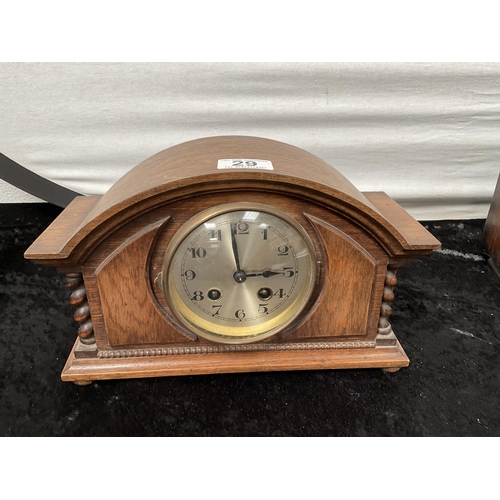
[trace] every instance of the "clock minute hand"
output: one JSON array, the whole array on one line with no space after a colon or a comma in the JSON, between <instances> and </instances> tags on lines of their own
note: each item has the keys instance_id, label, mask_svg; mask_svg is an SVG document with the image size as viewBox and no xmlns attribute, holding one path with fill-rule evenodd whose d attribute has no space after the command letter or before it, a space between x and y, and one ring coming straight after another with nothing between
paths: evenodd
<instances>
[{"instance_id":1,"label":"clock minute hand","mask_svg":"<svg viewBox=\"0 0 500 500\"><path fill-rule=\"evenodd\" d=\"M240 264L239 259L238 249L235 236L235 229L233 225L231 223L231 237L232 249L237 269L237 272L241 272Z\"/></svg>"}]
</instances>

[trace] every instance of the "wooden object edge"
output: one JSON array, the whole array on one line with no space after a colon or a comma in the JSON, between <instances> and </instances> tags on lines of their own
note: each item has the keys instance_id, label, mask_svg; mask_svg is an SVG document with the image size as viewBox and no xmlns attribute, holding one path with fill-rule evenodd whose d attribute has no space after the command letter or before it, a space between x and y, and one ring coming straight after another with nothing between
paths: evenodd
<instances>
[{"instance_id":1,"label":"wooden object edge","mask_svg":"<svg viewBox=\"0 0 500 500\"><path fill-rule=\"evenodd\" d=\"M364 196L375 206L378 211L399 233L408 243L411 249L431 252L433 250L441 248L441 243L429 232L411 215L395 201L384 192L363 192Z\"/></svg>"},{"instance_id":2,"label":"wooden object edge","mask_svg":"<svg viewBox=\"0 0 500 500\"><path fill-rule=\"evenodd\" d=\"M195 355L181 355L174 357L112 358L76 358L74 353L78 343L77 339L61 374L61 379L66 382L87 382L99 380L191 375L304 370L383 368L399 368L409 366L409 359L398 341L395 346L389 347L354 349L344 349L333 351L322 350L301 352L274 351L256 353L252 352L234 353L230 356L223 354Z\"/></svg>"},{"instance_id":3,"label":"wooden object edge","mask_svg":"<svg viewBox=\"0 0 500 500\"><path fill-rule=\"evenodd\" d=\"M64 252L67 245L82 224L89 213L102 196L79 196L74 199L44 231L32 244L26 251L24 255L25 259L41 260L63 259L67 257L69 252Z\"/></svg>"}]
</instances>

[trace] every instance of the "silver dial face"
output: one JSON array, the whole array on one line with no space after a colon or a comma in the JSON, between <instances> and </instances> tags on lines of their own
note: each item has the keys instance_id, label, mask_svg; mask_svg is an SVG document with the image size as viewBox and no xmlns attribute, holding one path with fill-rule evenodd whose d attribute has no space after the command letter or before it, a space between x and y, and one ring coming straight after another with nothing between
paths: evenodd
<instances>
[{"instance_id":1,"label":"silver dial face","mask_svg":"<svg viewBox=\"0 0 500 500\"><path fill-rule=\"evenodd\" d=\"M224 343L246 343L263 339L280 331L296 319L307 303L312 293L316 279L316 259L313 245L308 235L298 223L285 214L271 207L258 204L228 204L203 212L186 223L179 231L167 250L162 275L162 286L171 309L178 319L192 331L208 339Z\"/></svg>"}]
</instances>

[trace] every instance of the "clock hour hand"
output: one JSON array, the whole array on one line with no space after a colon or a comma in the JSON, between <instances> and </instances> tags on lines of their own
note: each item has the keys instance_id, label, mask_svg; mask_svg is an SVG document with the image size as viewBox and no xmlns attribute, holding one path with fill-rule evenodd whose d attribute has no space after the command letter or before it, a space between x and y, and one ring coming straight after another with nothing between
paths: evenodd
<instances>
[{"instance_id":1,"label":"clock hour hand","mask_svg":"<svg viewBox=\"0 0 500 500\"><path fill-rule=\"evenodd\" d=\"M262 276L265 278L266 278L277 275L281 275L284 273L282 272L275 272L268 270L266 270L261 273L256 273L246 274L246 277L253 277Z\"/></svg>"}]
</instances>

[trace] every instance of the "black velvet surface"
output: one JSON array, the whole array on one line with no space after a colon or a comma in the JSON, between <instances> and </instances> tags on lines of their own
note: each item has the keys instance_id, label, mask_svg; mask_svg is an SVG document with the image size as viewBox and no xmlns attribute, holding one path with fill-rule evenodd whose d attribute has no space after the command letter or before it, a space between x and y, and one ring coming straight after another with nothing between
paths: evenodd
<instances>
[{"instance_id":1,"label":"black velvet surface","mask_svg":"<svg viewBox=\"0 0 500 500\"><path fill-rule=\"evenodd\" d=\"M49 204L0 204L0 436L496 436L500 435L500 285L487 265L482 240L484 220L440 221L423 223L442 242L444 251L417 260L399 271L392 317L393 329L410 359L410 366L392 375L376 370L309 371L174 377L97 382L85 388L60 381L60 373L76 337L76 323L72 320L73 309L69 304L69 291L54 269L37 265L24 259L23 252L62 210Z\"/></svg>"}]
</instances>

